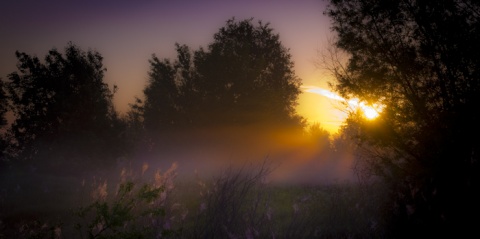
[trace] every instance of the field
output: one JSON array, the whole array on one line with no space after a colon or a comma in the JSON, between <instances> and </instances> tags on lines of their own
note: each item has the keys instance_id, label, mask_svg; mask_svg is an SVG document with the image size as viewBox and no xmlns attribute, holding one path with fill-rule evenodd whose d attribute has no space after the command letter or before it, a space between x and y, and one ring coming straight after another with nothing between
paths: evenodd
<instances>
[{"instance_id":1,"label":"field","mask_svg":"<svg viewBox=\"0 0 480 239\"><path fill-rule=\"evenodd\" d=\"M241 167L224 168L220 173L201 178L197 175L188 179L177 178L178 165L173 165L167 170L151 170L147 164L136 170L124 168L111 175L100 172L88 177L43 175L12 170L2 176L0 238L265 238L383 238L385 233L383 213L386 206L381 185L372 183L368 185L349 182L339 182L324 184L286 184L269 182L268 177L275 169L266 161L259 164Z\"/></svg>"}]
</instances>

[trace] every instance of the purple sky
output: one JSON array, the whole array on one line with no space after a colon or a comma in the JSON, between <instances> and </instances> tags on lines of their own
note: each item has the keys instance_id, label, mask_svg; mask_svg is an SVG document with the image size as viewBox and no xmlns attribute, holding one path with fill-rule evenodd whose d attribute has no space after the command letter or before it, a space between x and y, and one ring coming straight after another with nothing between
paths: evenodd
<instances>
[{"instance_id":1,"label":"purple sky","mask_svg":"<svg viewBox=\"0 0 480 239\"><path fill-rule=\"evenodd\" d=\"M104 64L108 70L106 74L106 82L111 85L115 84L120 88L115 97L116 108L122 113L126 111L128 104L133 102L135 96L142 97L142 91L147 81L148 61L153 53L162 58L175 58L174 43L188 44L193 50L201 46L206 47L213 39L213 35L230 18L234 17L238 20L250 18L270 23L285 47L289 48L294 62L297 75L303 80L304 85L315 85L325 87L327 76L315 67L314 62L319 60L317 52L326 48L330 33L329 20L323 13L327 2L323 0L266 0L218 1L208 0L204 1L184 0L171 1L155 0L117 0L113 1L89 0L78 1L68 0L10 0L0 2L0 77L5 80L7 75L16 69L16 59L13 53L17 50L38 56L42 59L52 47L62 50L70 40L84 50L93 49L99 51L104 58ZM341 123L338 117L325 118L325 115L336 114L326 110L327 106L325 98L307 92L300 97L299 112L311 120L320 122L328 128L330 124L337 125Z\"/></svg>"}]
</instances>

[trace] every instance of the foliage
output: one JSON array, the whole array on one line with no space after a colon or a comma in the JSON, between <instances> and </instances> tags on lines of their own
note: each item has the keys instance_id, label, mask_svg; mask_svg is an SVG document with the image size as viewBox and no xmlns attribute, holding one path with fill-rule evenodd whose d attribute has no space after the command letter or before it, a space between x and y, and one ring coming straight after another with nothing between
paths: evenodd
<instances>
[{"instance_id":1,"label":"foliage","mask_svg":"<svg viewBox=\"0 0 480 239\"><path fill-rule=\"evenodd\" d=\"M5 84L3 80L3 79L0 78L0 128L3 128L8 123L5 117L6 112L8 111L8 107L6 94L5 89Z\"/></svg>"},{"instance_id":2,"label":"foliage","mask_svg":"<svg viewBox=\"0 0 480 239\"><path fill-rule=\"evenodd\" d=\"M478 2L466 0L430 1L383 1L332 0L326 12L332 19L332 29L339 35L334 45L349 54L348 64L338 65L333 69L337 80L336 89L346 98L356 97L368 103L378 103L386 106L376 120L366 120L354 112L348 122L348 130L356 139L363 153L367 170L370 174L380 176L391 184L392 211L395 215L392 222L394 233L431 232L468 232L474 228L469 218L479 214L477 191L479 187L479 175L478 155L480 144L478 137L480 130L477 113L480 102L479 70L480 62L476 46L480 39L480 6Z\"/></svg>"},{"instance_id":3,"label":"foliage","mask_svg":"<svg viewBox=\"0 0 480 239\"><path fill-rule=\"evenodd\" d=\"M86 206L81 207L74 212L79 220L75 225L75 228L81 238L154 238L176 236L179 232L170 225L181 221L175 220L171 208L172 206L169 201L174 187L173 180L176 175L176 165L171 165L173 166L162 175L158 170L153 176L155 178L149 182L139 179L135 179L132 173L122 169L122 177L113 194L108 194L107 181L94 182L92 194L94 201ZM142 168L142 176L148 168L148 164Z\"/></svg>"},{"instance_id":4,"label":"foliage","mask_svg":"<svg viewBox=\"0 0 480 239\"><path fill-rule=\"evenodd\" d=\"M76 226L81 235L87 234L89 238L147 238L146 235L153 233L154 227L138 225L138 221L145 221L145 218L155 218L165 216L165 211L160 207L158 208L148 205L160 198L160 193L164 190L161 188L156 188L146 184L140 187L136 186L133 182L129 181L120 184L114 200L110 202L98 200L87 206L80 208L77 212L77 216L82 219L85 219L92 214L90 220L86 222L86 226L79 223Z\"/></svg>"},{"instance_id":5,"label":"foliage","mask_svg":"<svg viewBox=\"0 0 480 239\"><path fill-rule=\"evenodd\" d=\"M343 183L310 186L302 185L279 185L267 183L268 178L273 168L269 161L265 161L256 168L243 167L239 169L229 168L219 176L208 182L199 181L201 195L195 199L193 211L188 218L182 234L183 238L328 238L381 238L385 235L382 211L384 207L382 184L374 184L362 185Z\"/></svg>"},{"instance_id":6,"label":"foliage","mask_svg":"<svg viewBox=\"0 0 480 239\"><path fill-rule=\"evenodd\" d=\"M52 194L43 197L56 198L49 207L37 202L38 198L26 197L22 200L15 200L19 197L13 192L5 198L7 201L13 198L14 202L6 204L17 209L16 214L9 214L5 209L0 216L0 238L206 238L380 238L385 238L384 203L384 185L379 183L373 184L353 184L340 182L327 185L281 185L268 182L269 176L273 169L269 161L251 167L229 168L207 180L189 181L183 184L176 182L176 165L161 174L159 170L152 174L147 164L143 164L141 174L123 167L119 183L112 177L101 178L95 177L91 189L84 180L80 189L78 180L65 181L58 178L53 179L72 191L61 191L51 188ZM62 207L66 200L64 193L75 199ZM17 210L26 206L31 206L28 210ZM37 178L37 182L46 181Z\"/></svg>"},{"instance_id":7,"label":"foliage","mask_svg":"<svg viewBox=\"0 0 480 239\"><path fill-rule=\"evenodd\" d=\"M273 233L271 219L268 214L270 209L269 204L270 200L268 195L265 191L266 187L265 182L266 178L272 169L265 162L257 169L249 169L242 167L240 170L228 169L219 176L214 178L212 184L199 183L202 187L199 210L194 219L190 237L213 238L235 238L244 236L249 238L268 237Z\"/></svg>"},{"instance_id":8,"label":"foliage","mask_svg":"<svg viewBox=\"0 0 480 239\"><path fill-rule=\"evenodd\" d=\"M4 128L7 124L6 114L8 110L8 106L6 94L5 89L5 85L4 81L0 77L0 131L1 129L0 136L0 168L2 164L4 159L4 151L6 147L7 141L6 143L4 132Z\"/></svg>"},{"instance_id":9,"label":"foliage","mask_svg":"<svg viewBox=\"0 0 480 239\"><path fill-rule=\"evenodd\" d=\"M45 222L38 220L34 220L32 221L24 221L19 227L16 233L11 235L7 234L4 234L5 228L0 228L0 229L4 229L0 233L0 238L4 239L8 238L27 239L58 239L62 238L61 235L61 225L56 225L52 226Z\"/></svg>"},{"instance_id":10,"label":"foliage","mask_svg":"<svg viewBox=\"0 0 480 239\"><path fill-rule=\"evenodd\" d=\"M331 147L330 144L330 133L322 127L320 123L313 123L307 127L306 132L307 136L318 148L326 150L327 149Z\"/></svg>"},{"instance_id":11,"label":"foliage","mask_svg":"<svg viewBox=\"0 0 480 239\"><path fill-rule=\"evenodd\" d=\"M74 155L82 155L86 158L93 158L86 152L99 153L103 151L105 158L115 151L110 146L115 143L119 143L117 135L120 124L112 103L114 91L110 90L103 80L105 69L102 63L102 57L98 52L92 51L85 52L70 42L63 55L55 49L50 50L43 63L35 56L31 56L25 53L16 52L19 72L14 72L8 75L8 80L6 84L7 96L15 119L8 131L11 144L9 148L9 153L12 157L25 158L34 158L48 157L49 153L58 152L57 158L69 158L61 154Z\"/></svg>"},{"instance_id":12,"label":"foliage","mask_svg":"<svg viewBox=\"0 0 480 239\"><path fill-rule=\"evenodd\" d=\"M268 25L261 22L257 25L252 24L252 20L237 21L230 19L214 36L214 41L205 49L201 48L192 52L187 45L176 44L177 58L173 61L166 59L161 60L154 55L150 61L149 82L144 90L145 102L135 104L136 109L142 108L146 128L150 131L196 127L205 127L222 125L233 126L255 124L275 124L294 127L302 126L303 120L294 112L300 90L300 80L295 76L291 59L287 49L280 44L279 35L273 33L273 29Z\"/></svg>"}]
</instances>

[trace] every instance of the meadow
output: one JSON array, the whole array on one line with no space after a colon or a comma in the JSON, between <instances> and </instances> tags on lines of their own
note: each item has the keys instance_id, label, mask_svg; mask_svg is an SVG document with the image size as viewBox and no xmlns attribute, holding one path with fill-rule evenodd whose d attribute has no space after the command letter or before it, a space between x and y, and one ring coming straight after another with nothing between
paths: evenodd
<instances>
[{"instance_id":1,"label":"meadow","mask_svg":"<svg viewBox=\"0 0 480 239\"><path fill-rule=\"evenodd\" d=\"M379 183L364 183L348 181L339 181L327 183L282 183L269 180L278 167L266 158L263 162L232 167L225 167L216 173L203 176L199 173L189 178L179 177L178 172L181 166L174 163L168 168L154 168L148 164L98 171L86 176L64 176L43 175L30 172L11 170L2 175L3 187L1 191L0 238L384 238L386 234L384 213L386 204L383 186Z\"/></svg>"}]
</instances>

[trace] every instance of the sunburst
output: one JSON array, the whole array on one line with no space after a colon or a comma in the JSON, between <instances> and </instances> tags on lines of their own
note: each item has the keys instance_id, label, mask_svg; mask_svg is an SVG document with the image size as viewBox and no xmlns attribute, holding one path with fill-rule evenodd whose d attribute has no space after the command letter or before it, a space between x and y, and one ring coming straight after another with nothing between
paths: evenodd
<instances>
[{"instance_id":1,"label":"sunburst","mask_svg":"<svg viewBox=\"0 0 480 239\"><path fill-rule=\"evenodd\" d=\"M304 92L307 92L321 95L334 100L346 102L354 109L360 108L367 119L372 120L378 117L383 109L383 107L377 104L369 105L367 105L363 102L361 102L357 99L353 99L347 100L339 95L326 89L314 86L303 86Z\"/></svg>"}]
</instances>

